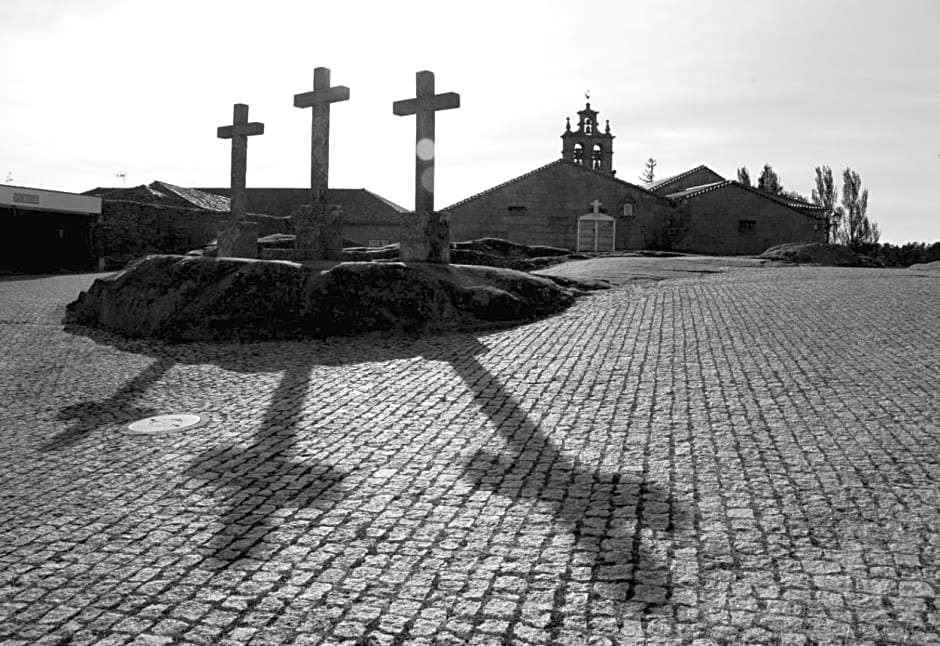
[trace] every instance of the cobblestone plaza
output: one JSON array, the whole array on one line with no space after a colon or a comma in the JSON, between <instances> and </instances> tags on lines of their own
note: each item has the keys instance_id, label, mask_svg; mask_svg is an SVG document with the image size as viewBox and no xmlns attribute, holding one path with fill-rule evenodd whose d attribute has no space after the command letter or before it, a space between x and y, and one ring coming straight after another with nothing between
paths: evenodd
<instances>
[{"instance_id":1,"label":"cobblestone plaza","mask_svg":"<svg viewBox=\"0 0 940 646\"><path fill-rule=\"evenodd\" d=\"M318 341L168 345L61 326L65 306L94 276L0 279L0 637L1 644L692 644L783 643L940 644L940 275L905 270L804 268L751 269L623 286L592 294L559 316L499 331L401 338L374 335ZM128 422L175 411L205 414L208 423L192 430L152 435L126 433Z\"/></svg>"}]
</instances>

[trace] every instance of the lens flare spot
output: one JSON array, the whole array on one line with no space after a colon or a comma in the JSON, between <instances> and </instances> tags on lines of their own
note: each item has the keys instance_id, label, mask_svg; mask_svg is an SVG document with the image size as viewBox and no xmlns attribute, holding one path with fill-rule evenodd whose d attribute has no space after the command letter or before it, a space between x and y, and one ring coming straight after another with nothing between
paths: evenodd
<instances>
[{"instance_id":1,"label":"lens flare spot","mask_svg":"<svg viewBox=\"0 0 940 646\"><path fill-rule=\"evenodd\" d=\"M434 159L434 141L430 139L422 139L416 143L416 153L419 158L424 161L428 161Z\"/></svg>"},{"instance_id":2,"label":"lens flare spot","mask_svg":"<svg viewBox=\"0 0 940 646\"><path fill-rule=\"evenodd\" d=\"M434 186L434 172L433 168L428 168L423 171L421 175L421 185L425 190L429 192L433 192Z\"/></svg>"}]
</instances>

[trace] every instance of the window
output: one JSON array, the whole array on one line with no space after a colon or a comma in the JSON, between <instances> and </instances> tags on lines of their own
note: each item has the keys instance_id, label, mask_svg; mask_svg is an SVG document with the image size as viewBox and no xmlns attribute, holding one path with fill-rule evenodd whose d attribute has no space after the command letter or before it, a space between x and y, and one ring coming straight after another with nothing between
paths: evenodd
<instances>
[{"instance_id":1,"label":"window","mask_svg":"<svg viewBox=\"0 0 940 646\"><path fill-rule=\"evenodd\" d=\"M507 207L507 210L511 213L521 213L527 211L527 206L512 205Z\"/></svg>"},{"instance_id":2,"label":"window","mask_svg":"<svg viewBox=\"0 0 940 646\"><path fill-rule=\"evenodd\" d=\"M599 144L594 144L592 152L592 168L598 170L602 168L602 150Z\"/></svg>"},{"instance_id":3,"label":"window","mask_svg":"<svg viewBox=\"0 0 940 646\"><path fill-rule=\"evenodd\" d=\"M584 120L584 132L587 134L593 134L593 124L591 118L587 117Z\"/></svg>"},{"instance_id":4,"label":"window","mask_svg":"<svg viewBox=\"0 0 940 646\"><path fill-rule=\"evenodd\" d=\"M739 235L746 236L754 235L756 227L756 221L752 220L739 220L738 227Z\"/></svg>"},{"instance_id":5,"label":"window","mask_svg":"<svg viewBox=\"0 0 940 646\"><path fill-rule=\"evenodd\" d=\"M623 203L622 212L623 217L635 217L635 205L631 202L629 202L624 204Z\"/></svg>"}]
</instances>

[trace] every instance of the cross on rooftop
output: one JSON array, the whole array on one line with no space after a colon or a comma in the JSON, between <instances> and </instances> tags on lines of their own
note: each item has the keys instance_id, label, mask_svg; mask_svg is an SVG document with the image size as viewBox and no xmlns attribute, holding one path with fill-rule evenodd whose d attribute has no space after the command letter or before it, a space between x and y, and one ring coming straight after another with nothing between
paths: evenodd
<instances>
[{"instance_id":1,"label":"cross on rooftop","mask_svg":"<svg viewBox=\"0 0 940 646\"><path fill-rule=\"evenodd\" d=\"M325 202L328 185L329 159L329 137L330 103L348 100L350 95L349 87L343 86L330 87L330 69L318 66L314 71L313 91L294 95L294 106L300 108L312 107L311 180L311 203Z\"/></svg>"},{"instance_id":2,"label":"cross on rooftop","mask_svg":"<svg viewBox=\"0 0 940 646\"><path fill-rule=\"evenodd\" d=\"M451 93L434 94L435 88L434 74L429 71L418 71L416 75L416 98L393 102L393 114L400 116L416 115L416 156L415 189L415 211L433 212L435 137L435 111L461 107L459 94Z\"/></svg>"},{"instance_id":3,"label":"cross on rooftop","mask_svg":"<svg viewBox=\"0 0 940 646\"><path fill-rule=\"evenodd\" d=\"M259 122L248 123L248 104L234 104L233 125L218 127L217 132L218 138L232 139L231 168L231 186L230 211L232 220L236 221L244 219L246 211L246 177L247 155L247 136L264 134L264 124Z\"/></svg>"},{"instance_id":4,"label":"cross on rooftop","mask_svg":"<svg viewBox=\"0 0 940 646\"><path fill-rule=\"evenodd\" d=\"M597 199L594 200L594 201L589 204L594 208L593 213L596 214L600 213L599 208L604 204Z\"/></svg>"}]
</instances>

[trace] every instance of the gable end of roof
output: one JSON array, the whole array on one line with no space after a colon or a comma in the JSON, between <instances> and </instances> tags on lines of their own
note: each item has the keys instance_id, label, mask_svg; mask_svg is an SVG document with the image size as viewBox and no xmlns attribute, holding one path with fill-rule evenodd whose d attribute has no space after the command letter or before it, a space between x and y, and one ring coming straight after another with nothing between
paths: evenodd
<instances>
[{"instance_id":1,"label":"gable end of roof","mask_svg":"<svg viewBox=\"0 0 940 646\"><path fill-rule=\"evenodd\" d=\"M645 188L650 191L655 191L670 184L674 183L691 175L700 170L708 170L717 176L721 177L720 175L703 164L701 164L693 168L684 172L655 181L647 184Z\"/></svg>"},{"instance_id":2,"label":"gable end of roof","mask_svg":"<svg viewBox=\"0 0 940 646\"><path fill-rule=\"evenodd\" d=\"M586 167L565 159L558 159L514 178L468 197L453 204L443 209L445 211L458 207L538 174L546 170L557 166L566 165L587 173L593 173L608 180L633 188L665 202L670 201L666 196L653 192L646 188L620 179L603 171Z\"/></svg>"}]
</instances>

